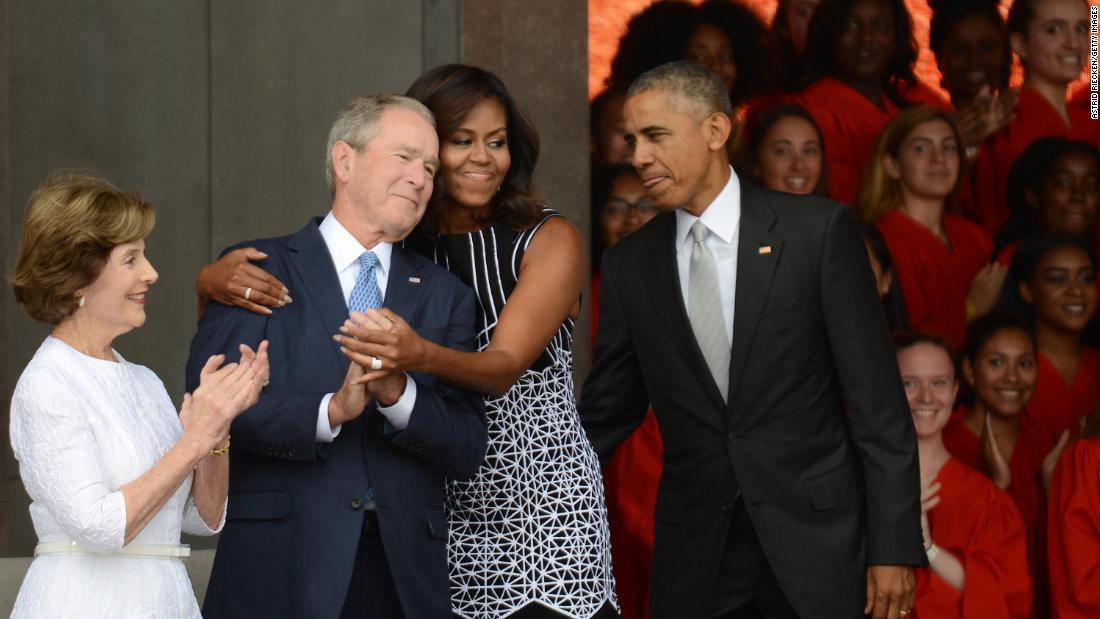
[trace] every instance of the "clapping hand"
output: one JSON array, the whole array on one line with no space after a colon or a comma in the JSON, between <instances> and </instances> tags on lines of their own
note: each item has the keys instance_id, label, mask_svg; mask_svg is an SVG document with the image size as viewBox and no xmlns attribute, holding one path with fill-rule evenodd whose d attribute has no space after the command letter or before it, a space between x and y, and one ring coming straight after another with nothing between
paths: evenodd
<instances>
[{"instance_id":1,"label":"clapping hand","mask_svg":"<svg viewBox=\"0 0 1100 619\"><path fill-rule=\"evenodd\" d=\"M995 305L1000 295L1008 270L1007 266L994 262L983 267L973 279L968 291L966 301L974 309L974 314L967 317L971 319L987 314Z\"/></svg>"},{"instance_id":2,"label":"clapping hand","mask_svg":"<svg viewBox=\"0 0 1100 619\"><path fill-rule=\"evenodd\" d=\"M246 345L240 344L241 362L222 365L225 359L224 354L210 357L200 372L200 384L193 394L185 394L180 416L185 435L190 435L208 450L223 443L228 435L230 422L257 401L261 390L269 375L268 344L266 340L259 345L256 352Z\"/></svg>"},{"instance_id":3,"label":"clapping hand","mask_svg":"<svg viewBox=\"0 0 1100 619\"><path fill-rule=\"evenodd\" d=\"M990 418L990 414L986 411L981 438L983 456L991 478L995 485L1002 489L1007 489L1011 482L1011 473L1008 461L1001 453L996 441L996 437L993 431Z\"/></svg>"},{"instance_id":4,"label":"clapping hand","mask_svg":"<svg viewBox=\"0 0 1100 619\"><path fill-rule=\"evenodd\" d=\"M933 540L930 529L928 514L940 501L938 494L942 486L934 477L921 480L921 526L924 545L926 549L932 545Z\"/></svg>"},{"instance_id":5,"label":"clapping hand","mask_svg":"<svg viewBox=\"0 0 1100 619\"><path fill-rule=\"evenodd\" d=\"M994 94L988 86L984 86L975 98L968 104L958 110L954 117L965 146L978 146L988 138L1014 120L1019 94L1019 90L1013 89Z\"/></svg>"},{"instance_id":6,"label":"clapping hand","mask_svg":"<svg viewBox=\"0 0 1100 619\"><path fill-rule=\"evenodd\" d=\"M1051 485L1054 472L1062 452L1069 441L1070 437L1070 430L1064 430L1057 443L1045 457L1042 463L1041 471L1045 489L1049 492Z\"/></svg>"},{"instance_id":7,"label":"clapping hand","mask_svg":"<svg viewBox=\"0 0 1100 619\"><path fill-rule=\"evenodd\" d=\"M367 309L364 313L354 312L341 327L341 334L333 337L341 346L341 350L353 363L362 367L364 374L356 379L356 383L366 385L372 396L384 405L391 405L398 400L406 388L407 378L404 372L417 364L417 351L422 350L424 342L406 322L391 311L384 309Z\"/></svg>"}]
</instances>

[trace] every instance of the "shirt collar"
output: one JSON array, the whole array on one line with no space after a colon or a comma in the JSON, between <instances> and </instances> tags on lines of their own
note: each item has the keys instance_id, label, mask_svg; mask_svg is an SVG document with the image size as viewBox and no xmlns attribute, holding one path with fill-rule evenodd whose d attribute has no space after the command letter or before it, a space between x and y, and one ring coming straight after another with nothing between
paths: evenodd
<instances>
[{"instance_id":1,"label":"shirt collar","mask_svg":"<svg viewBox=\"0 0 1100 619\"><path fill-rule=\"evenodd\" d=\"M353 264L357 263L362 253L368 249L362 246L356 238L338 221L330 210L319 226L319 230L333 260L334 265L338 273L342 272ZM392 244L381 241L369 249L377 256L379 263L377 268L381 269L383 273L388 273L392 255Z\"/></svg>"},{"instance_id":2,"label":"shirt collar","mask_svg":"<svg viewBox=\"0 0 1100 619\"><path fill-rule=\"evenodd\" d=\"M710 205L706 208L699 218L681 209L675 210L677 227L676 234L677 247L685 243L696 220L701 220L711 232L720 238L726 243L732 243L738 233L741 209L740 198L741 194L739 180L731 165L729 178L723 189Z\"/></svg>"}]
</instances>

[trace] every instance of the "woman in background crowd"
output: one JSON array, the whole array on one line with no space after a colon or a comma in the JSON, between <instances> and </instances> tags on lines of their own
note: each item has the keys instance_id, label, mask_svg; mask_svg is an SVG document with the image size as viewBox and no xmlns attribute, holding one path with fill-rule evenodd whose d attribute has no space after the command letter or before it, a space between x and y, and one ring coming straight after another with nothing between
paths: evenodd
<instances>
[{"instance_id":1,"label":"woman in background crowd","mask_svg":"<svg viewBox=\"0 0 1100 619\"><path fill-rule=\"evenodd\" d=\"M608 87L595 97L590 104L591 158L592 165L630 165L632 157L632 150L626 141L622 110L625 99L625 88Z\"/></svg>"},{"instance_id":2,"label":"woman in background crowd","mask_svg":"<svg viewBox=\"0 0 1100 619\"><path fill-rule=\"evenodd\" d=\"M916 569L915 617L942 619L982 619L989 617L1024 619L1029 615L1031 603L1031 584L1027 564L1026 538L1021 517L1011 498L983 475L951 456L944 444L942 432L951 417L958 386L953 355L945 341L935 336L909 332L898 334L894 340L902 382L909 404L917 436L922 484L922 529L929 566Z\"/></svg>"},{"instance_id":3,"label":"woman in background crowd","mask_svg":"<svg viewBox=\"0 0 1100 619\"><path fill-rule=\"evenodd\" d=\"M776 74L782 76L783 90L792 91L799 89L797 73L800 59L807 49L807 38L810 22L821 0L779 0L770 28L770 33L775 63Z\"/></svg>"},{"instance_id":4,"label":"woman in background crowd","mask_svg":"<svg viewBox=\"0 0 1100 619\"><path fill-rule=\"evenodd\" d=\"M1100 541L1100 428L1099 415L1093 417L1082 439L1071 443L1060 458L1052 480L1049 502L1049 541L1050 589L1052 617L1059 619L1093 619L1100 616Z\"/></svg>"},{"instance_id":5,"label":"woman in background crowd","mask_svg":"<svg viewBox=\"0 0 1100 619\"><path fill-rule=\"evenodd\" d=\"M1028 543L1028 561L1033 587L1032 619L1046 618L1047 598L1046 517L1045 487L1061 449L1053 449L1023 427L1022 416L1034 393L1038 373L1035 340L1024 321L1009 315L992 313L976 320L970 327L962 371L973 396L973 406L960 408L943 432L944 443L951 455L967 465L988 475L997 487L1005 490L1012 496L1023 520Z\"/></svg>"},{"instance_id":6,"label":"woman in background crowd","mask_svg":"<svg viewBox=\"0 0 1100 619\"><path fill-rule=\"evenodd\" d=\"M878 228L874 224L860 223L860 231L867 251L879 296L882 301L884 309L891 332L895 332L909 328L909 319L900 287L896 281L894 263L887 244Z\"/></svg>"},{"instance_id":7,"label":"woman in background crowd","mask_svg":"<svg viewBox=\"0 0 1100 619\"><path fill-rule=\"evenodd\" d=\"M185 394L179 415L159 378L147 368L128 362L112 346L115 338L145 324L147 293L159 276L145 255L145 239L156 221L152 206L135 194L121 192L102 179L71 174L56 176L30 196L12 282L17 303L29 316L54 327L18 380L11 403L11 441L23 481L32 500L30 512L39 543L14 605L12 617L150 617L197 618L201 615L184 565L178 559L189 556L179 534L213 535L223 527L227 498L230 421L255 402L268 375L266 342L255 353L241 344L242 362L221 367L223 356L209 358L194 394Z\"/></svg>"},{"instance_id":8,"label":"woman in background crowd","mask_svg":"<svg viewBox=\"0 0 1100 619\"><path fill-rule=\"evenodd\" d=\"M1042 232L1024 240L1015 254L1012 266L1012 277L1018 284L1021 296L1030 305L1033 329L1038 346L1038 376L1035 394L1021 421L1028 432L1038 437L1043 444L1063 446L1073 436L1078 435L1085 419L1091 416L1100 404L1100 352L1083 344L1082 333L1095 314L1097 298L1094 255L1079 238L1062 233Z\"/></svg>"},{"instance_id":9,"label":"woman in background crowd","mask_svg":"<svg viewBox=\"0 0 1100 619\"><path fill-rule=\"evenodd\" d=\"M1089 7L1086 0L1015 0L1009 13L1008 24L1011 45L1024 66L1024 83L1020 91L1015 120L984 143L979 154L975 176L975 208L971 216L992 234L997 234L1009 217L1007 183L1012 165L1028 145L1039 137L1054 136L1100 143L1100 124L1089 119L1086 110L1066 104L1069 85L1080 76L1088 58Z\"/></svg>"},{"instance_id":10,"label":"woman in background crowd","mask_svg":"<svg viewBox=\"0 0 1100 619\"><path fill-rule=\"evenodd\" d=\"M750 178L760 185L786 193L824 195L827 183L825 147L821 134L812 116L802 107L796 104L778 104L754 110L746 119L744 131L736 160L737 171L740 176Z\"/></svg>"},{"instance_id":11,"label":"woman in background crowd","mask_svg":"<svg viewBox=\"0 0 1100 619\"><path fill-rule=\"evenodd\" d=\"M861 175L871 156L876 139L890 120L911 103L909 93L917 83L912 68L916 58L916 46L912 37L911 19L903 0L823 0L814 15L808 31L808 49L816 51L804 55L801 80L805 88L792 96L793 101L802 105L813 115L821 131L828 154L828 196L850 205L854 203Z\"/></svg>"},{"instance_id":12,"label":"woman in background crowd","mask_svg":"<svg viewBox=\"0 0 1100 619\"><path fill-rule=\"evenodd\" d=\"M947 204L958 186L960 165L959 137L949 117L943 111L929 107L917 107L904 111L887 126L875 147L856 206L862 220L876 224L888 244L912 328L941 335L954 345L963 346L968 320L986 313L993 307L1007 271L1003 266L989 264L993 243L985 231L963 218L947 213Z\"/></svg>"}]
</instances>

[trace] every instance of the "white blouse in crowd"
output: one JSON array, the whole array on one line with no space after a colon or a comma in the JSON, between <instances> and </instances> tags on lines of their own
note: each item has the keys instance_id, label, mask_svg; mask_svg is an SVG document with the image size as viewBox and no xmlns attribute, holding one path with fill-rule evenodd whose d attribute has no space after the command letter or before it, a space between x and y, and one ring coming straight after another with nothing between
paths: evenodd
<instances>
[{"instance_id":1,"label":"white blouse in crowd","mask_svg":"<svg viewBox=\"0 0 1100 619\"><path fill-rule=\"evenodd\" d=\"M124 497L119 488L140 476L164 456L183 434L177 412L160 379L150 369L127 362L116 352L117 363L86 356L56 338L47 337L17 382L11 405L11 439L23 483L32 501L29 509L39 542L75 543L88 551L82 554L44 554L34 559L19 591L12 617L88 617L199 618L199 609L184 566L179 559L110 555L123 549L126 515ZM202 536L217 533L205 524L189 494L192 482L190 475L133 541L134 545L179 546L181 531Z\"/></svg>"}]
</instances>

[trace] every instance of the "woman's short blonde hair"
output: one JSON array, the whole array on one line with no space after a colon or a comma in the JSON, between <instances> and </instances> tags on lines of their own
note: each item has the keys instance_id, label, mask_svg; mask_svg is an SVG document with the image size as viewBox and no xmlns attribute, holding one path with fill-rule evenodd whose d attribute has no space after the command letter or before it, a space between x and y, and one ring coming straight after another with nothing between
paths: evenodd
<instances>
[{"instance_id":1,"label":"woman's short blonde hair","mask_svg":"<svg viewBox=\"0 0 1100 619\"><path fill-rule=\"evenodd\" d=\"M961 147L961 139L954 121L943 110L925 105L906 109L893 118L884 129L877 142L871 157L863 171L861 184L855 203L856 212L860 220L866 223L873 223L883 215L902 206L903 196L900 181L890 177L886 171L884 162L887 156L897 160L900 156L900 150L907 137L919 126L931 121L942 120L951 128L957 144ZM951 203L962 181L962 161L960 161L960 169L956 183L947 203Z\"/></svg>"},{"instance_id":2,"label":"woman's short blonde hair","mask_svg":"<svg viewBox=\"0 0 1100 619\"><path fill-rule=\"evenodd\" d=\"M100 176L83 172L61 171L53 174L28 200L14 275L10 278L17 303L32 318L50 324L58 324L75 312L79 304L77 291L95 281L101 273L112 249L121 244L145 238L155 225L155 213L152 206L135 193L122 192Z\"/></svg>"}]
</instances>

